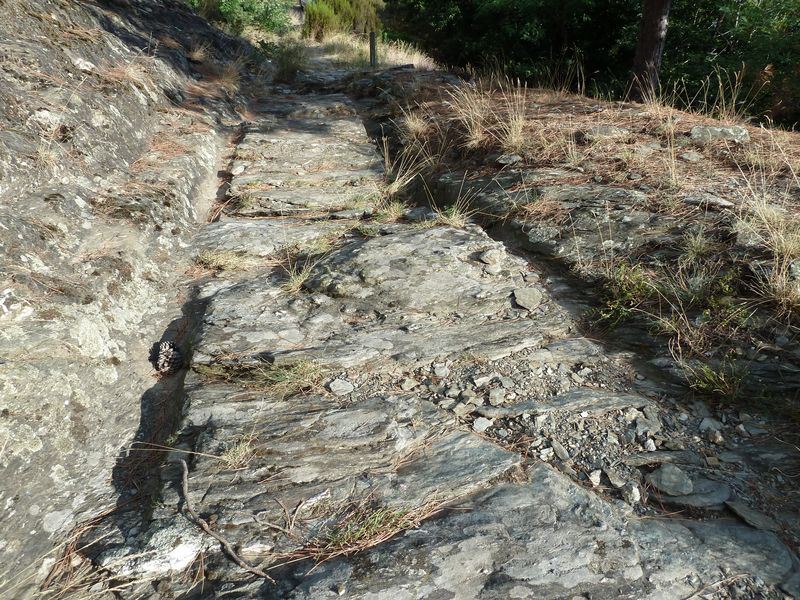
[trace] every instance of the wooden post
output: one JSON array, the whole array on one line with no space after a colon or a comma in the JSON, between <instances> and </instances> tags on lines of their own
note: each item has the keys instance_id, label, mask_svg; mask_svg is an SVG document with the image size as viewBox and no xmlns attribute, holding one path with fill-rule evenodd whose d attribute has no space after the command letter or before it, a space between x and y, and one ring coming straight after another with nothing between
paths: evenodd
<instances>
[{"instance_id":1,"label":"wooden post","mask_svg":"<svg viewBox=\"0 0 800 600\"><path fill-rule=\"evenodd\" d=\"M370 68L377 68L377 40L375 32L370 32L369 36L370 56Z\"/></svg>"}]
</instances>

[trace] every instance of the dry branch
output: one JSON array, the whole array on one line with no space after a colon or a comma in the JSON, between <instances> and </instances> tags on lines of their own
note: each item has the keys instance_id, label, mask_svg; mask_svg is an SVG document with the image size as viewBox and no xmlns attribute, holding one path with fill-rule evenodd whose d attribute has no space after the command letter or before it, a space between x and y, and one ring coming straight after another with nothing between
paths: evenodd
<instances>
[{"instance_id":1,"label":"dry branch","mask_svg":"<svg viewBox=\"0 0 800 600\"><path fill-rule=\"evenodd\" d=\"M202 529L206 533L218 541L221 545L225 554L242 569L252 574L269 581L275 583L274 579L267 574L262 570L252 566L247 563L237 554L232 545L227 539L220 534L212 530L207 522L199 516L193 508L189 499L188 488L188 468L187 464L184 460L180 460L183 469L182 482L182 490L187 511L191 517L192 521Z\"/></svg>"}]
</instances>

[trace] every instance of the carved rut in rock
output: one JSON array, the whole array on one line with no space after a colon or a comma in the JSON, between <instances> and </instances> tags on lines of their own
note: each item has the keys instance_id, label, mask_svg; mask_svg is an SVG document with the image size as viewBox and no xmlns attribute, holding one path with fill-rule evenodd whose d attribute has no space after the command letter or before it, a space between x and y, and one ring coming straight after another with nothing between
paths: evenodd
<instances>
[{"instance_id":1,"label":"carved rut in rock","mask_svg":"<svg viewBox=\"0 0 800 600\"><path fill-rule=\"evenodd\" d=\"M781 597L776 586L797 587L796 558L775 532L744 524L723 508L733 497L730 484L703 466L688 468L696 492L677 498L685 513L672 517L642 510L643 494L654 485L637 468L660 461L636 460L661 429L671 428L669 389L650 379L634 377L631 357L583 337L573 305L560 301L559 281L530 256L523 258L475 224L455 229L418 210L395 222L381 214L383 164L351 100L342 94L279 90L262 101L236 149L228 198L218 221L207 225L195 239L194 251L216 271L196 281L196 298L204 307L185 381L185 406L152 520L97 556L96 563L126 585L125 598L448 598L683 598L709 586L723 587L744 578L770 597ZM239 559L270 574L276 583L254 577L237 566L188 514L188 506L231 545ZM190 467L185 491L181 479L181 458Z\"/></svg>"}]
</instances>

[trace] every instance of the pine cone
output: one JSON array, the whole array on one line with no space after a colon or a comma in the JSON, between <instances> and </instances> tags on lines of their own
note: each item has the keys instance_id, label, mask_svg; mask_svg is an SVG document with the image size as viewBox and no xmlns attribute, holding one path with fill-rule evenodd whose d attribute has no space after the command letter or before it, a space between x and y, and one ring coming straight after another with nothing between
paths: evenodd
<instances>
[{"instance_id":1,"label":"pine cone","mask_svg":"<svg viewBox=\"0 0 800 600\"><path fill-rule=\"evenodd\" d=\"M183 367L183 358L180 351L174 343L169 341L162 341L159 345L155 365L156 370L161 374L172 375Z\"/></svg>"}]
</instances>

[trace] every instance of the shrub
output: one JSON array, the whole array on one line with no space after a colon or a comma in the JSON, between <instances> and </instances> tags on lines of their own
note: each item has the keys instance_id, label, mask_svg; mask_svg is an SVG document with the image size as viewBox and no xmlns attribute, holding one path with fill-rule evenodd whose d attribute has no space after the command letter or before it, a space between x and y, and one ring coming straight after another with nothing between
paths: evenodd
<instances>
[{"instance_id":1,"label":"shrub","mask_svg":"<svg viewBox=\"0 0 800 600\"><path fill-rule=\"evenodd\" d=\"M378 14L378 10L383 7L383 0L317 0L311 3L306 4L303 31L303 37L314 37L318 42L337 32L351 32L364 33L381 30L381 24Z\"/></svg>"},{"instance_id":2,"label":"shrub","mask_svg":"<svg viewBox=\"0 0 800 600\"><path fill-rule=\"evenodd\" d=\"M270 31L283 31L288 27L290 0L189 0L190 4L204 17L223 21L236 33L240 33L247 27L256 27Z\"/></svg>"},{"instance_id":3,"label":"shrub","mask_svg":"<svg viewBox=\"0 0 800 600\"><path fill-rule=\"evenodd\" d=\"M307 38L313 38L318 41L321 41L334 33L342 30L342 24L339 18L335 13L333 8L324 1L318 1L311 4L307 4L304 11L304 21L302 31L303 36Z\"/></svg>"},{"instance_id":4,"label":"shrub","mask_svg":"<svg viewBox=\"0 0 800 600\"><path fill-rule=\"evenodd\" d=\"M275 76L276 81L292 81L296 76L298 71L305 67L308 59L306 46L296 41L290 40L279 44L278 51L275 57L275 62L277 69Z\"/></svg>"}]
</instances>

